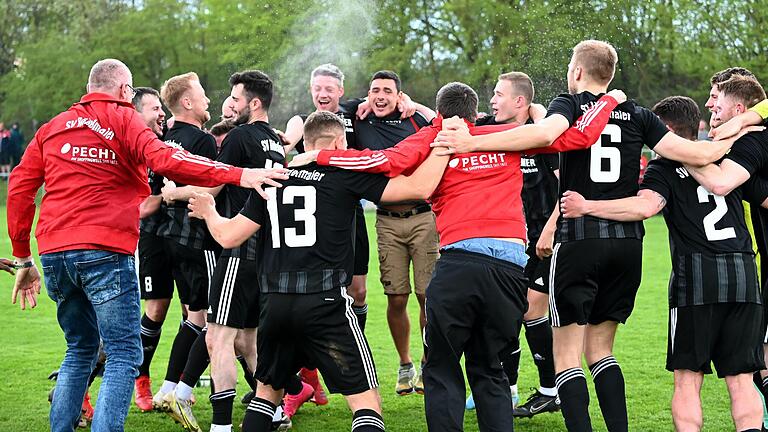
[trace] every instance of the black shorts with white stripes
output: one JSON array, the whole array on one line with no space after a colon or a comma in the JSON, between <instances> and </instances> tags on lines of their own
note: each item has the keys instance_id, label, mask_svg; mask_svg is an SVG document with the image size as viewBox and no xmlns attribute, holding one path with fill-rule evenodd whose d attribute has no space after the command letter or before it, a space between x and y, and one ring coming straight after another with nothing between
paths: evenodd
<instances>
[{"instance_id":1,"label":"black shorts with white stripes","mask_svg":"<svg viewBox=\"0 0 768 432\"><path fill-rule=\"evenodd\" d=\"M142 299L169 299L173 297L173 293L174 283L171 270L171 258L167 252L165 246L165 242L163 238L152 233L141 231L138 244L138 266L140 289Z\"/></svg>"},{"instance_id":2,"label":"black shorts with white stripes","mask_svg":"<svg viewBox=\"0 0 768 432\"><path fill-rule=\"evenodd\" d=\"M258 265L256 261L227 256L220 256L215 267L209 298L208 322L239 329L246 328L258 328L259 316L259 286L258 279L259 273Z\"/></svg>"},{"instance_id":3,"label":"black shorts with white stripes","mask_svg":"<svg viewBox=\"0 0 768 432\"><path fill-rule=\"evenodd\" d=\"M330 392L353 395L378 387L376 372L371 351L351 307L353 299L346 294L346 288L342 287L334 290L310 294L294 294L262 293L260 308L261 312L257 339L258 361L255 373L256 379L277 389L283 389L291 376L296 374L302 366L313 365L319 369Z\"/></svg>"},{"instance_id":4,"label":"black shorts with white stripes","mask_svg":"<svg viewBox=\"0 0 768 432\"><path fill-rule=\"evenodd\" d=\"M556 244L551 258L550 275L550 316L553 327L561 327L575 323L582 325L591 324L599 324L606 321L626 322L633 309L636 295L640 285L642 270L642 240L625 238L623 239L587 239Z\"/></svg>"},{"instance_id":5,"label":"black shorts with white stripes","mask_svg":"<svg viewBox=\"0 0 768 432\"><path fill-rule=\"evenodd\" d=\"M206 310L208 306L208 294L216 260L216 252L212 250L196 249L182 245L171 239L165 239L165 248L171 256L171 272L177 287L181 303L189 306L190 311Z\"/></svg>"},{"instance_id":6,"label":"black shorts with white stripes","mask_svg":"<svg viewBox=\"0 0 768 432\"><path fill-rule=\"evenodd\" d=\"M533 290L545 294L549 294L549 270L551 258L549 257L542 260L536 254L536 242L533 238L529 243L526 253L529 258L524 269L524 274L528 281L528 287Z\"/></svg>"},{"instance_id":7,"label":"black shorts with white stripes","mask_svg":"<svg viewBox=\"0 0 768 432\"><path fill-rule=\"evenodd\" d=\"M762 345L764 333L761 324L763 309L761 305L753 303L717 303L701 305L672 308L669 313L669 331L666 366L667 370L672 371L681 369L712 374L711 363L713 363L719 378L746 373L751 373L765 368Z\"/></svg>"}]
</instances>

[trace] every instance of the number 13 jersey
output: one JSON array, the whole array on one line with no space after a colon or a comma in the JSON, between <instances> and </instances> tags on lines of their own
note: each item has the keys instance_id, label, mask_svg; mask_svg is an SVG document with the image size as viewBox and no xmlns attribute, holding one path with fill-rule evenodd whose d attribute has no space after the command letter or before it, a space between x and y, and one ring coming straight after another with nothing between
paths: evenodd
<instances>
[{"instance_id":1,"label":"number 13 jersey","mask_svg":"<svg viewBox=\"0 0 768 432\"><path fill-rule=\"evenodd\" d=\"M590 149L570 151L561 154L559 195L568 190L578 192L588 200L607 200L635 196L638 190L641 151L645 144L651 149L669 132L666 127L654 113L630 100L617 106L612 112L609 120L598 141ZM589 216L571 219L558 219L557 242L599 238L629 238L642 239L644 232L642 222L620 222ZM553 100L548 109L547 116L555 114L563 115L573 125L579 117L597 101L601 95L594 95L588 92L576 94L562 94Z\"/></svg>"},{"instance_id":2,"label":"number 13 jersey","mask_svg":"<svg viewBox=\"0 0 768 432\"><path fill-rule=\"evenodd\" d=\"M262 292L296 294L317 293L348 286L351 281L354 259L355 207L361 198L375 202L379 201L390 178L381 175L349 171L337 168L311 164L297 169L288 170L289 180L281 181L283 188L272 187L265 189L270 199L265 201L257 194L252 192L241 213L253 221L261 225L263 256L259 280Z\"/></svg>"}]
</instances>

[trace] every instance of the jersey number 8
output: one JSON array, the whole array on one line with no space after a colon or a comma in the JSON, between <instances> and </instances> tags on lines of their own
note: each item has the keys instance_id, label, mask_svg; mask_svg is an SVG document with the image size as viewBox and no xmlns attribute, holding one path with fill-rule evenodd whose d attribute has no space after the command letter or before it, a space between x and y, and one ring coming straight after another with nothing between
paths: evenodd
<instances>
[{"instance_id":1,"label":"jersey number 8","mask_svg":"<svg viewBox=\"0 0 768 432\"><path fill-rule=\"evenodd\" d=\"M603 135L607 135L610 139L611 143L621 143L621 128L617 125L611 124L607 124L597 141L591 146L590 161L590 177L593 182L598 183L613 183L620 179L621 155L620 149L616 147L603 147L602 144ZM608 169L603 171L603 160L608 159Z\"/></svg>"},{"instance_id":2,"label":"jersey number 8","mask_svg":"<svg viewBox=\"0 0 768 432\"><path fill-rule=\"evenodd\" d=\"M304 234L298 234L297 228L284 228L284 242L287 247L308 247L313 246L316 242L316 237L317 225L315 216L316 208L316 190L314 186L288 186L283 191L281 204L292 205L297 197L302 197L304 202L304 208L295 208L293 218L294 222L303 222L304 226ZM267 207L270 219L272 244L273 248L279 248L281 245L281 231L279 217L277 192L277 188L267 188L265 191L269 197L267 201Z\"/></svg>"}]
</instances>

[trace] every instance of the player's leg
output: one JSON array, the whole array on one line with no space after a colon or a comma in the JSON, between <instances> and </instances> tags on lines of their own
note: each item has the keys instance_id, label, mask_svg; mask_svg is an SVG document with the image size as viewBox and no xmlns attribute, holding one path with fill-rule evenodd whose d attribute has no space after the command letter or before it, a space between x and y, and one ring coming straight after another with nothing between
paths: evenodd
<instances>
[{"instance_id":1,"label":"player's leg","mask_svg":"<svg viewBox=\"0 0 768 432\"><path fill-rule=\"evenodd\" d=\"M703 423L702 409L700 395L700 391L703 380L703 373L683 369L674 371L674 390L671 404L671 408L675 429L680 432L696 432L701 430Z\"/></svg>"},{"instance_id":2,"label":"player's leg","mask_svg":"<svg viewBox=\"0 0 768 432\"><path fill-rule=\"evenodd\" d=\"M253 391L256 389L256 383L253 376L257 362L257 328L258 322L251 324L247 324L245 328L239 331L235 339L235 349L236 357L241 366L246 380ZM258 305L256 305L257 310L250 313L257 316Z\"/></svg>"},{"instance_id":3,"label":"player's leg","mask_svg":"<svg viewBox=\"0 0 768 432\"><path fill-rule=\"evenodd\" d=\"M624 378L620 367L613 355L613 347L618 323L613 321L607 321L597 325L587 324L585 335L585 358L594 383L601 411L609 431L626 431L628 426Z\"/></svg>"},{"instance_id":4,"label":"player's leg","mask_svg":"<svg viewBox=\"0 0 768 432\"><path fill-rule=\"evenodd\" d=\"M761 400L752 381L752 373L746 373L733 376L726 376L725 379L731 399L731 413L737 431L757 431L762 428L763 412Z\"/></svg>"},{"instance_id":5,"label":"player's leg","mask_svg":"<svg viewBox=\"0 0 768 432\"><path fill-rule=\"evenodd\" d=\"M353 414L352 423L352 432L380 432L385 430L384 422L382 417L381 402L380 396L377 389L371 389L364 392L352 395L345 396L349 407Z\"/></svg>"},{"instance_id":6,"label":"player's leg","mask_svg":"<svg viewBox=\"0 0 768 432\"><path fill-rule=\"evenodd\" d=\"M433 273L436 262L439 256L439 240L436 228L435 217L431 211L409 217L410 223L409 250L413 267L414 289L420 309L419 317L420 331L422 342L426 321L425 306L426 290ZM414 383L415 392L423 394L424 388L422 371L420 369ZM422 370L425 362L425 350L423 350L420 365Z\"/></svg>"},{"instance_id":7,"label":"player's leg","mask_svg":"<svg viewBox=\"0 0 768 432\"><path fill-rule=\"evenodd\" d=\"M362 330L364 331L367 319L368 306L366 302L367 290L367 279L369 255L369 245L364 212L362 207L359 203L356 208L355 225L355 244L354 265L352 282L347 290L348 294L354 299L353 310Z\"/></svg>"},{"instance_id":8,"label":"player's leg","mask_svg":"<svg viewBox=\"0 0 768 432\"><path fill-rule=\"evenodd\" d=\"M271 385L257 381L257 387L256 394L247 407L242 426L242 432L267 432L271 431L272 421L279 403L283 395L283 391L274 389Z\"/></svg>"}]
</instances>

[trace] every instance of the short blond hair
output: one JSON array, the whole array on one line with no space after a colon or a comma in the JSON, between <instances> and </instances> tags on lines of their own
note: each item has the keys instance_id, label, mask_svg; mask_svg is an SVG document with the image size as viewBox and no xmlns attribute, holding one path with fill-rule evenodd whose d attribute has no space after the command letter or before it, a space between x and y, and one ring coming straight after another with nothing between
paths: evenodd
<instances>
[{"instance_id":1,"label":"short blond hair","mask_svg":"<svg viewBox=\"0 0 768 432\"><path fill-rule=\"evenodd\" d=\"M522 95L526 100L528 104L532 103L535 93L534 87L531 78L526 74L522 72L517 72L513 71L499 75L497 80L505 80L511 82L512 88L516 95Z\"/></svg>"},{"instance_id":2,"label":"short blond hair","mask_svg":"<svg viewBox=\"0 0 768 432\"><path fill-rule=\"evenodd\" d=\"M573 49L573 54L574 62L579 64L587 74L589 76L600 84L608 84L613 78L618 60L618 56L614 47L607 42L595 40L585 40L576 45Z\"/></svg>"},{"instance_id":3,"label":"short blond hair","mask_svg":"<svg viewBox=\"0 0 768 432\"><path fill-rule=\"evenodd\" d=\"M339 116L328 111L316 111L308 116L304 124L303 134L306 145L313 147L320 145L320 141L330 142L340 136L345 135L345 127L343 122Z\"/></svg>"},{"instance_id":4,"label":"short blond hair","mask_svg":"<svg viewBox=\"0 0 768 432\"><path fill-rule=\"evenodd\" d=\"M163 101L172 113L176 113L180 111L180 102L186 92L190 90L192 86L192 81L199 81L199 78L197 74L193 72L189 72L181 75L174 76L165 81L161 88L160 94Z\"/></svg>"},{"instance_id":5,"label":"short blond hair","mask_svg":"<svg viewBox=\"0 0 768 432\"><path fill-rule=\"evenodd\" d=\"M717 84L719 91L725 96L731 97L748 108L752 107L762 100L766 99L766 94L760 83L755 78L739 75L734 75L726 81Z\"/></svg>"}]
</instances>

